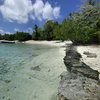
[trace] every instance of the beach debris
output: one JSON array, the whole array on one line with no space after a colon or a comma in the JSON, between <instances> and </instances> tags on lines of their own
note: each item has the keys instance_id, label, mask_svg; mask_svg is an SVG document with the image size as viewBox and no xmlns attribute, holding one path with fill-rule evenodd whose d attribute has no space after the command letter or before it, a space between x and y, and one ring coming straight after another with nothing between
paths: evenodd
<instances>
[{"instance_id":1,"label":"beach debris","mask_svg":"<svg viewBox=\"0 0 100 100\"><path fill-rule=\"evenodd\" d=\"M87 51L84 51L83 54L86 55L88 56L86 57L92 58L96 58L97 57L96 53L91 53Z\"/></svg>"}]
</instances>

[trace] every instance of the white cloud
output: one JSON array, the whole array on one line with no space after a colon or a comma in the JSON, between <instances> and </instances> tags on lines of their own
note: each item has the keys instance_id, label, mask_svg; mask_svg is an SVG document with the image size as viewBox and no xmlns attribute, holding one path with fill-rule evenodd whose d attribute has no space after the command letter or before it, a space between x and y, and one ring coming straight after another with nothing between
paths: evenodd
<instances>
[{"instance_id":1,"label":"white cloud","mask_svg":"<svg viewBox=\"0 0 100 100\"><path fill-rule=\"evenodd\" d=\"M57 18L60 16L60 7L52 7L50 3L48 2L45 3L41 0L36 0L36 1L33 5L33 10L34 20L36 18L41 21L41 20L45 19L43 20L49 20Z\"/></svg>"},{"instance_id":2,"label":"white cloud","mask_svg":"<svg viewBox=\"0 0 100 100\"><path fill-rule=\"evenodd\" d=\"M60 7L55 7L53 11L54 17L57 18L60 16Z\"/></svg>"},{"instance_id":3,"label":"white cloud","mask_svg":"<svg viewBox=\"0 0 100 100\"><path fill-rule=\"evenodd\" d=\"M14 28L14 32L18 32L16 31L23 32L32 33L33 31L34 30L30 27L29 27L25 30L21 30L18 28Z\"/></svg>"},{"instance_id":4,"label":"white cloud","mask_svg":"<svg viewBox=\"0 0 100 100\"><path fill-rule=\"evenodd\" d=\"M45 20L55 19L59 17L60 15L60 7L52 7L50 3L48 2L45 3L41 0L36 0L36 1L33 5L31 0L4 0L3 6L2 4L0 7L0 11L2 15L4 18L5 19L11 22L16 21L19 23L27 23L29 19L30 18L34 20L37 19L40 21Z\"/></svg>"},{"instance_id":5,"label":"white cloud","mask_svg":"<svg viewBox=\"0 0 100 100\"><path fill-rule=\"evenodd\" d=\"M12 34L9 32L5 31L2 29L0 29L0 34Z\"/></svg>"},{"instance_id":6,"label":"white cloud","mask_svg":"<svg viewBox=\"0 0 100 100\"><path fill-rule=\"evenodd\" d=\"M20 30L18 28L14 28L15 33L16 32Z\"/></svg>"},{"instance_id":7,"label":"white cloud","mask_svg":"<svg viewBox=\"0 0 100 100\"><path fill-rule=\"evenodd\" d=\"M46 3L43 9L43 18L46 19L50 19L48 20L53 19L53 10L54 10L50 4L48 3L50 2L46 2Z\"/></svg>"},{"instance_id":8,"label":"white cloud","mask_svg":"<svg viewBox=\"0 0 100 100\"><path fill-rule=\"evenodd\" d=\"M32 33L33 31L33 29L29 27L26 31L27 32Z\"/></svg>"},{"instance_id":9,"label":"white cloud","mask_svg":"<svg viewBox=\"0 0 100 100\"><path fill-rule=\"evenodd\" d=\"M12 22L12 21L16 21L20 23L24 23L28 22L28 15L32 9L32 4L31 0L5 0L3 5L0 6L0 9L1 13L5 19L6 19Z\"/></svg>"},{"instance_id":10,"label":"white cloud","mask_svg":"<svg viewBox=\"0 0 100 100\"><path fill-rule=\"evenodd\" d=\"M4 32L4 30L0 29L0 34L3 34Z\"/></svg>"},{"instance_id":11,"label":"white cloud","mask_svg":"<svg viewBox=\"0 0 100 100\"><path fill-rule=\"evenodd\" d=\"M4 32L7 34L13 34L10 32Z\"/></svg>"},{"instance_id":12,"label":"white cloud","mask_svg":"<svg viewBox=\"0 0 100 100\"><path fill-rule=\"evenodd\" d=\"M33 16L34 16L39 20L41 21L42 20L42 16L43 12L44 4L42 0L36 0L36 1L33 5Z\"/></svg>"}]
</instances>

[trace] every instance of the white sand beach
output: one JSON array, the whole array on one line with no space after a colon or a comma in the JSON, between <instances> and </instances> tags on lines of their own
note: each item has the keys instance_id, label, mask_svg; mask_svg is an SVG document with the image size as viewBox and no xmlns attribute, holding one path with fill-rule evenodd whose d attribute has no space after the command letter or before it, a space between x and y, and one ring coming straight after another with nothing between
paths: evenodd
<instances>
[{"instance_id":1,"label":"white sand beach","mask_svg":"<svg viewBox=\"0 0 100 100\"><path fill-rule=\"evenodd\" d=\"M92 69L97 70L100 72L100 45L92 45L90 46L77 46L78 53L79 52L82 56L82 58L83 62L84 62L92 68ZM97 57L88 57L83 53L86 52L87 52L95 54Z\"/></svg>"},{"instance_id":2,"label":"white sand beach","mask_svg":"<svg viewBox=\"0 0 100 100\"><path fill-rule=\"evenodd\" d=\"M40 41L28 40L30 41L26 41L23 43L31 44L35 44L46 45L58 47L65 46L68 44L71 44L73 42L69 41L63 41L65 42L59 41Z\"/></svg>"}]
</instances>

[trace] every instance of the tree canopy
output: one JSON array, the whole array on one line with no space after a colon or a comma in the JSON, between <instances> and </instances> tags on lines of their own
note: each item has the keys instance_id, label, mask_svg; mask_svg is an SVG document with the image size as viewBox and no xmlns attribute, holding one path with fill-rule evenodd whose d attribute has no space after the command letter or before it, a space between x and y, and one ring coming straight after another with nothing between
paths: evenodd
<instances>
[{"instance_id":1,"label":"tree canopy","mask_svg":"<svg viewBox=\"0 0 100 100\"><path fill-rule=\"evenodd\" d=\"M0 35L0 39L15 40L23 41L31 39L36 40L66 40L70 40L74 42L72 43L81 44L85 44L96 43L100 43L100 2L98 2L95 0L85 0L84 4L81 6L79 11L77 12L71 12L68 17L63 20L61 24L60 25L57 21L49 20L44 24L42 28L41 28L36 25L34 25L33 32L31 36L29 33L21 32L16 32L16 34L10 35L6 34L2 36L3 35Z\"/></svg>"}]
</instances>

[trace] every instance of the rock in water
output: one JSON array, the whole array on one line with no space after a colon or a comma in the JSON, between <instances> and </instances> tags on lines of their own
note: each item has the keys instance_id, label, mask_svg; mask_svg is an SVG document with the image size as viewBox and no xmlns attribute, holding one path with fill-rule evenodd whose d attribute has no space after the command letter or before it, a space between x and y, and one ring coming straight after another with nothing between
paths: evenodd
<instances>
[{"instance_id":1,"label":"rock in water","mask_svg":"<svg viewBox=\"0 0 100 100\"><path fill-rule=\"evenodd\" d=\"M58 87L59 100L100 100L100 85L98 84L99 78L99 72L96 70L94 70L87 65L83 62L80 60L81 56L76 50L73 46L69 46L69 47L66 51L66 55L64 59L64 62L68 71L69 72L65 72L61 74L61 79L59 89Z\"/></svg>"},{"instance_id":2,"label":"rock in water","mask_svg":"<svg viewBox=\"0 0 100 100\"><path fill-rule=\"evenodd\" d=\"M33 67L31 67L31 71L32 70L40 71L41 70L39 66L40 65Z\"/></svg>"},{"instance_id":3,"label":"rock in water","mask_svg":"<svg viewBox=\"0 0 100 100\"><path fill-rule=\"evenodd\" d=\"M12 81L10 80L4 80L5 83L10 83Z\"/></svg>"}]
</instances>

